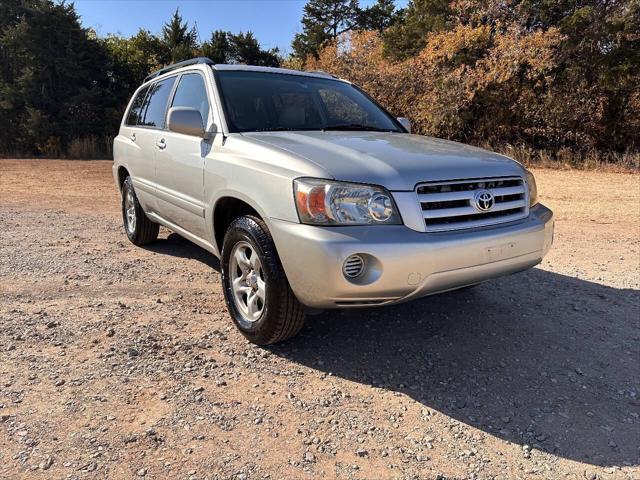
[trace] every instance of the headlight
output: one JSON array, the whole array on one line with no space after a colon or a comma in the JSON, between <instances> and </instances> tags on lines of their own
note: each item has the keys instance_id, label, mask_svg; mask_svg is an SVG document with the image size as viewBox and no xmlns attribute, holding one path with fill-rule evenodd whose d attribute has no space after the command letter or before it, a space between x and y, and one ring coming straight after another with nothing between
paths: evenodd
<instances>
[{"instance_id":1,"label":"headlight","mask_svg":"<svg viewBox=\"0 0 640 480\"><path fill-rule=\"evenodd\" d=\"M526 180L528 188L529 194L529 206L531 207L538 203L538 198L537 187L534 175L530 171L526 170Z\"/></svg>"},{"instance_id":2,"label":"headlight","mask_svg":"<svg viewBox=\"0 0 640 480\"><path fill-rule=\"evenodd\" d=\"M394 202L389 192L380 187L317 179L303 178L294 181L294 189L295 201L299 217L302 223L318 225L358 225L381 224L402 224L401 219Z\"/></svg>"}]
</instances>

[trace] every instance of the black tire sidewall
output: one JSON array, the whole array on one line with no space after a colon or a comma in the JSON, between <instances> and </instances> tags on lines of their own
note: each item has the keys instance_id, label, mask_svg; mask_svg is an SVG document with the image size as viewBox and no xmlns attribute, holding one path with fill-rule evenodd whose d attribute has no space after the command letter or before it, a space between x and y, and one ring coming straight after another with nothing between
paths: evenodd
<instances>
[{"instance_id":1,"label":"black tire sidewall","mask_svg":"<svg viewBox=\"0 0 640 480\"><path fill-rule=\"evenodd\" d=\"M272 240L266 236L264 230L254 218L245 216L237 219L230 225L224 240L221 259L222 279L225 301L232 318L238 329L251 341L259 344L269 342L276 329L277 304L282 294L282 289L289 288L278 260ZM241 241L247 241L259 256L266 286L264 309L261 316L256 322L249 322L245 320L236 304L232 288L229 269L231 252L234 246Z\"/></svg>"}]
</instances>

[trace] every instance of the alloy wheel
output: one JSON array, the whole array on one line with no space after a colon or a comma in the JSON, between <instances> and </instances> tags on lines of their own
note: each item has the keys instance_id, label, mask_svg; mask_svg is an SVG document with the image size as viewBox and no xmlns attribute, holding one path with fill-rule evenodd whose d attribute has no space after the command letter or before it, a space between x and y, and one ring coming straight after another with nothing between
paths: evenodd
<instances>
[{"instance_id":1,"label":"alloy wheel","mask_svg":"<svg viewBox=\"0 0 640 480\"><path fill-rule=\"evenodd\" d=\"M266 299L266 285L261 263L258 255L254 248L246 241L240 241L233 248L230 258L229 266L232 291L233 291L233 299L243 318L247 321L253 323L260 319L265 307Z\"/></svg>"}]
</instances>

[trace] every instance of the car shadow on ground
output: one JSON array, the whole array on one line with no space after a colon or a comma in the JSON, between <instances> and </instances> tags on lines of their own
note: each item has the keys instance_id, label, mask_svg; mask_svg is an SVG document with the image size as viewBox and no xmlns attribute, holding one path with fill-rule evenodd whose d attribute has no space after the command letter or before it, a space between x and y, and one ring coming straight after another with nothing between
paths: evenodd
<instances>
[{"instance_id":1,"label":"car shadow on ground","mask_svg":"<svg viewBox=\"0 0 640 480\"><path fill-rule=\"evenodd\" d=\"M220 264L218 259L212 254L204 249L175 233L169 233L166 238L159 238L155 241L142 247L156 253L172 256L179 258L184 258L196 260L214 269L219 273L220 271Z\"/></svg>"},{"instance_id":2,"label":"car shadow on ground","mask_svg":"<svg viewBox=\"0 0 640 480\"><path fill-rule=\"evenodd\" d=\"M488 282L473 289L428 297L405 304L385 308L331 311L309 317L299 337L267 349L283 358L348 380L403 393L424 405L496 437L570 459L600 466L638 465L640 441L640 291L613 288L536 268L526 272ZM151 251L176 257L194 259L218 271L220 267L216 257L174 233L145 247Z\"/></svg>"},{"instance_id":3,"label":"car shadow on ground","mask_svg":"<svg viewBox=\"0 0 640 480\"><path fill-rule=\"evenodd\" d=\"M639 391L640 367L639 357L640 329L639 291L617 289L534 268L527 272L491 281L469 290L428 297L407 304L377 309L330 311L309 318L300 336L286 343L268 348L274 353L293 361L344 379L403 393L424 405L499 438L581 462L604 466L640 465Z\"/></svg>"}]
</instances>

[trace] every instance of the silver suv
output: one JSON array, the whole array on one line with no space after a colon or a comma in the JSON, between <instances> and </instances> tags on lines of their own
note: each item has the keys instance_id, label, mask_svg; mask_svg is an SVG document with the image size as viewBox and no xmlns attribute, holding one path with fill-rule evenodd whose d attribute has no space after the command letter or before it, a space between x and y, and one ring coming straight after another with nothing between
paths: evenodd
<instances>
[{"instance_id":1,"label":"silver suv","mask_svg":"<svg viewBox=\"0 0 640 480\"><path fill-rule=\"evenodd\" d=\"M216 65L208 59L198 58L167 67L149 76L132 97L114 144L114 176L122 195L122 213L127 236L136 246L155 241L161 224L220 257L224 294L230 315L241 332L255 344L277 343L298 333L306 313L327 309L390 305L428 295L474 285L488 279L528 269L541 261L553 241L553 213L538 202L534 177L522 165L502 155L458 143L411 134L408 120L394 118L354 84L323 73L233 65Z\"/></svg>"}]
</instances>

